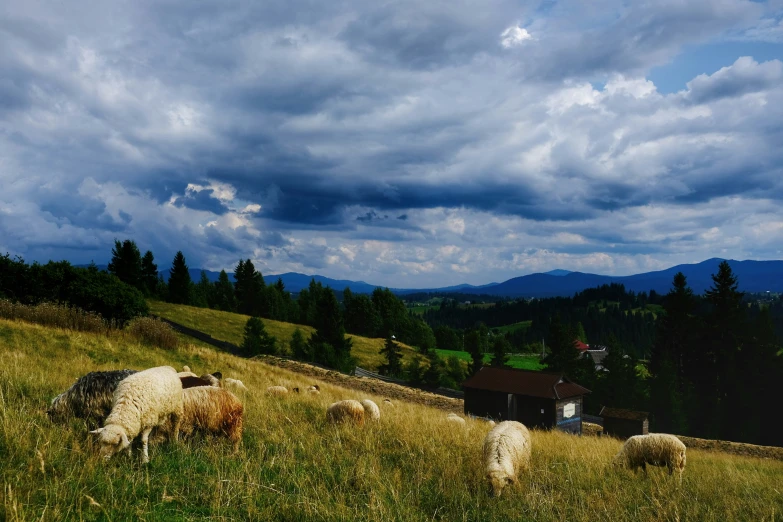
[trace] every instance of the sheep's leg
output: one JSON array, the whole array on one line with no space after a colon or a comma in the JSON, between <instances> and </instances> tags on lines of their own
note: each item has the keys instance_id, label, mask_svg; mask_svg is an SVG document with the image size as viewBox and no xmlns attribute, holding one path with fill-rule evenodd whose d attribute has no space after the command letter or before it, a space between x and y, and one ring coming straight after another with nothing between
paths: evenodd
<instances>
[{"instance_id":1,"label":"sheep's leg","mask_svg":"<svg viewBox=\"0 0 783 522\"><path fill-rule=\"evenodd\" d=\"M641 468L643 472L645 477L647 477L648 476L647 471L646 463L642 463L641 466Z\"/></svg>"},{"instance_id":2,"label":"sheep's leg","mask_svg":"<svg viewBox=\"0 0 783 522\"><path fill-rule=\"evenodd\" d=\"M174 413L170 414L170 420L172 427L172 431L171 436L175 443L179 441L179 433L182 419L181 415Z\"/></svg>"},{"instance_id":3,"label":"sheep's leg","mask_svg":"<svg viewBox=\"0 0 783 522\"><path fill-rule=\"evenodd\" d=\"M142 436L143 450L143 454L142 463L149 463L148 444L149 435L153 428L149 427L143 431Z\"/></svg>"}]
</instances>

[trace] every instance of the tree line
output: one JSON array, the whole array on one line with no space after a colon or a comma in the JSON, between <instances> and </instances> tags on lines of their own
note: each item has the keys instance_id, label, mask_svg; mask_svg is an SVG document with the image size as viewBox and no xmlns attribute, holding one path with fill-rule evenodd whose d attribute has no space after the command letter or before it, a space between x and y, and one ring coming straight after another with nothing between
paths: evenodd
<instances>
[{"instance_id":1,"label":"tree line","mask_svg":"<svg viewBox=\"0 0 783 522\"><path fill-rule=\"evenodd\" d=\"M706 438L770 445L783 445L783 439L773 409L778 383L783 381L783 351L776 331L783 322L783 304L780 300L761 306L757 300L746 300L728 263L724 261L712 277L713 283L703 296L696 296L688 285L686 276L681 273L675 274L670 292L661 298L661 307L647 366L640 365L633 351L610 334L608 343L609 354L602 363L606 371L596 371L591 359L580 356L574 348L574 327L556 316L552 319L547 341L550 352L545 360L548 369L564 372L594 392L588 398L588 411L594 413L603 405L649 411L652 430Z\"/></svg>"}]
</instances>

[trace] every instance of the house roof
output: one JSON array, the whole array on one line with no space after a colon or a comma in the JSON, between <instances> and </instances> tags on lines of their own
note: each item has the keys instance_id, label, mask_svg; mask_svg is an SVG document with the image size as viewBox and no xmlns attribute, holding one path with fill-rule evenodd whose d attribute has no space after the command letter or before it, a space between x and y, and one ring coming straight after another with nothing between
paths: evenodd
<instances>
[{"instance_id":1,"label":"house roof","mask_svg":"<svg viewBox=\"0 0 783 522\"><path fill-rule=\"evenodd\" d=\"M585 351L589 349L589 345L586 344L575 338L574 343L575 348L581 351Z\"/></svg>"},{"instance_id":2,"label":"house roof","mask_svg":"<svg viewBox=\"0 0 783 522\"><path fill-rule=\"evenodd\" d=\"M489 367L483 367L473 376L463 383L463 388L467 388L516 394L549 399L563 399L588 394L589 390L571 381L561 374L516 369Z\"/></svg>"},{"instance_id":3,"label":"house roof","mask_svg":"<svg viewBox=\"0 0 783 522\"><path fill-rule=\"evenodd\" d=\"M599 415L604 418L615 418L619 419L643 421L648 418L648 412L637 411L625 409L608 407L604 406Z\"/></svg>"},{"instance_id":4,"label":"house roof","mask_svg":"<svg viewBox=\"0 0 783 522\"><path fill-rule=\"evenodd\" d=\"M591 357L596 365L601 365L604 360L608 354L608 352L604 350L588 350L586 353Z\"/></svg>"}]
</instances>

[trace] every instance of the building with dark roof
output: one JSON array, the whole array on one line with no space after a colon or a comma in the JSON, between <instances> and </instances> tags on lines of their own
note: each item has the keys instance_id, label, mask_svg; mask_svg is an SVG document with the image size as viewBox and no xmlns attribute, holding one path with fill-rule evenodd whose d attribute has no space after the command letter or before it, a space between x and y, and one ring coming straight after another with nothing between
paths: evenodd
<instances>
[{"instance_id":1,"label":"building with dark roof","mask_svg":"<svg viewBox=\"0 0 783 522\"><path fill-rule=\"evenodd\" d=\"M568 432L581 434L582 424L583 396L591 392L561 374L505 368L483 367L473 376L464 382L462 386L464 390L464 410L466 414L502 420L516 420L530 427L548 429L555 428Z\"/></svg>"},{"instance_id":2,"label":"building with dark roof","mask_svg":"<svg viewBox=\"0 0 783 522\"><path fill-rule=\"evenodd\" d=\"M603 420L604 433L613 436L621 438L627 438L636 435L648 434L649 428L648 413L646 412L623 409L619 408L603 407L599 415Z\"/></svg>"}]
</instances>

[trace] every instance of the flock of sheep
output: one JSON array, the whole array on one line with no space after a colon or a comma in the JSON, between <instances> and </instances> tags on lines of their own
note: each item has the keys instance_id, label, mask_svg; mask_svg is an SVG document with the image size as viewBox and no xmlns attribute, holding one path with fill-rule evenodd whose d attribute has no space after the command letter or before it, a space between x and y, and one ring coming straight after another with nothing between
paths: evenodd
<instances>
[{"instance_id":1,"label":"flock of sheep","mask_svg":"<svg viewBox=\"0 0 783 522\"><path fill-rule=\"evenodd\" d=\"M247 388L237 379L223 378L219 372L197 376L186 365L180 373L168 365L140 371L126 370L92 372L80 378L67 390L53 399L47 412L52 422L62 422L72 417L81 418L96 428L89 432L97 436L100 455L106 459L123 450L130 453L132 442L140 435L143 462L149 462L148 440L178 440L180 434L186 437L198 431L229 438L236 453L242 439L244 407L238 397L226 388L246 392ZM485 478L494 495L499 496L506 486L516 483L518 476L529 469L532 445L529 431L523 424L515 421L504 421L497 424L489 420L492 427L483 442L483 461ZM646 472L646 465L667 466L670 475L677 470L681 481L686 461L684 444L671 434L649 434L630 437L615 458L614 464L635 470L640 467ZM331 423L350 423L361 425L368 421L380 421L381 413L377 403L367 400L344 400L333 403L326 409L326 420ZM282 397L290 392L285 386L269 386L267 394ZM465 425L465 419L453 413L446 417L446 421ZM314 385L304 390L310 394L320 394L320 386ZM393 403L385 398L383 407L392 407ZM292 388L293 393L300 393L300 388Z\"/></svg>"}]
</instances>

